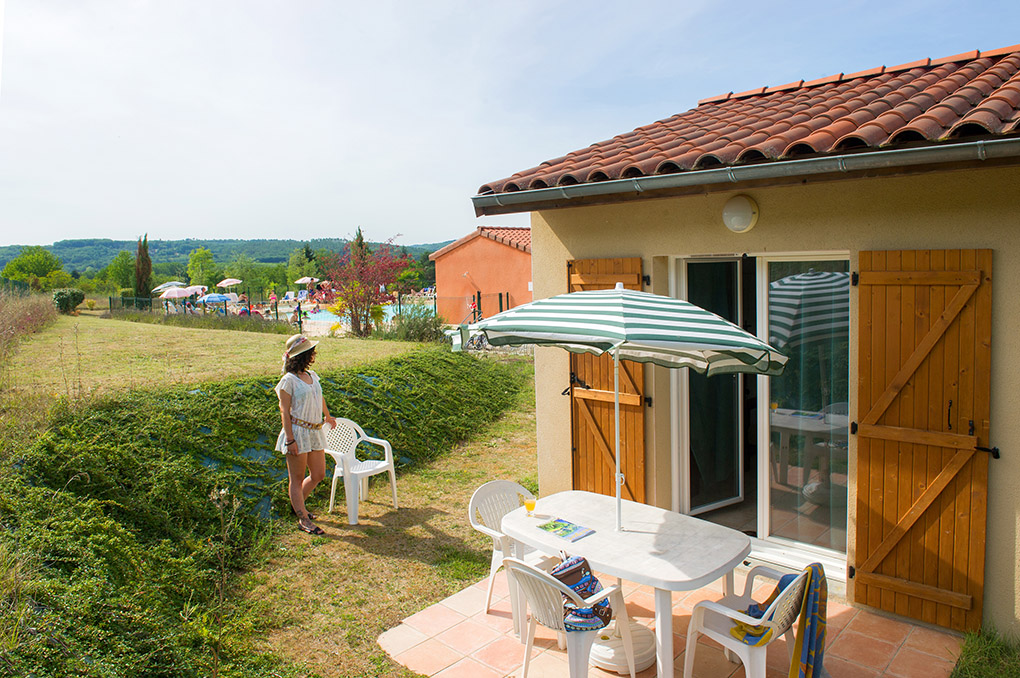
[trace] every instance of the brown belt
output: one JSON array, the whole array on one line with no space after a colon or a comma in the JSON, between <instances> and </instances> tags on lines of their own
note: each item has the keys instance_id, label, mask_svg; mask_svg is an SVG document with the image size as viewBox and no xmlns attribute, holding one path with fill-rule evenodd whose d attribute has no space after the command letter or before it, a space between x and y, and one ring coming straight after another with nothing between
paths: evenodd
<instances>
[{"instance_id":1,"label":"brown belt","mask_svg":"<svg viewBox=\"0 0 1020 678\"><path fill-rule=\"evenodd\" d=\"M291 419L292 423L302 427L314 430L318 430L322 428L323 424L322 422L316 424L316 423L309 422L298 418L292 415Z\"/></svg>"}]
</instances>

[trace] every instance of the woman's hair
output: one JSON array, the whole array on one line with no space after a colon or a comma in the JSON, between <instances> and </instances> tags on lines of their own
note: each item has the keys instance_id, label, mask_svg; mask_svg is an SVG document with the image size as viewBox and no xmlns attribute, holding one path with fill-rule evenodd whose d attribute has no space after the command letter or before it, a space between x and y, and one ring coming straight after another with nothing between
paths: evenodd
<instances>
[{"instance_id":1,"label":"woman's hair","mask_svg":"<svg viewBox=\"0 0 1020 678\"><path fill-rule=\"evenodd\" d=\"M284 363L284 372L298 373L306 370L310 364L315 353L315 349L313 348L293 356L285 358Z\"/></svg>"}]
</instances>

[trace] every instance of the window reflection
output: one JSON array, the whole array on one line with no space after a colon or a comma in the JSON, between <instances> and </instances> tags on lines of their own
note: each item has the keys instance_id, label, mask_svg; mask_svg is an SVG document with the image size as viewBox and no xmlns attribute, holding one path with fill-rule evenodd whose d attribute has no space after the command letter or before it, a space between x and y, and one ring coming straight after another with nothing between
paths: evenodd
<instances>
[{"instance_id":1,"label":"window reflection","mask_svg":"<svg viewBox=\"0 0 1020 678\"><path fill-rule=\"evenodd\" d=\"M770 380L770 534L841 551L846 551L847 489L848 482L849 280L848 261L769 262L768 310L770 343L790 357L783 374Z\"/></svg>"}]
</instances>

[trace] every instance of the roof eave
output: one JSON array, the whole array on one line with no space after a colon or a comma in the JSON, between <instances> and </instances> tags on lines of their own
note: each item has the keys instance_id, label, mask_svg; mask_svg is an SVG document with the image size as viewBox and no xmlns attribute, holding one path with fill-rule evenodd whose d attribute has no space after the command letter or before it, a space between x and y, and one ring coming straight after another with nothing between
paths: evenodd
<instances>
[{"instance_id":1,"label":"roof eave","mask_svg":"<svg viewBox=\"0 0 1020 678\"><path fill-rule=\"evenodd\" d=\"M868 171L906 169L937 165L949 165L978 161L1020 159L1020 138L981 140L902 149L880 150L839 155L701 170L513 192L475 195L472 199L477 216L524 212L576 206L594 201L599 203L639 199L646 193L720 185L735 189L769 180L792 180L822 175L853 175Z\"/></svg>"}]
</instances>

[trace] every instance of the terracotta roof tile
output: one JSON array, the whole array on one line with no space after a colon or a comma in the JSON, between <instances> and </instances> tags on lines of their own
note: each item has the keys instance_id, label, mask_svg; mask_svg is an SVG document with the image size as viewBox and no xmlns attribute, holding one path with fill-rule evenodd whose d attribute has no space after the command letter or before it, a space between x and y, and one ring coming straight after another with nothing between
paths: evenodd
<instances>
[{"instance_id":1,"label":"terracotta roof tile","mask_svg":"<svg viewBox=\"0 0 1020 678\"><path fill-rule=\"evenodd\" d=\"M899 144L935 144L958 137L1020 133L1020 45L984 52L975 51L935 60L924 59L889 68L877 67L846 75L838 74L808 82L798 81L774 87L760 87L738 94L727 93L701 100L696 108L649 124L481 187L479 193L496 193L689 171L749 162L767 162L847 151L865 152Z\"/></svg>"},{"instance_id":2,"label":"terracotta roof tile","mask_svg":"<svg viewBox=\"0 0 1020 678\"><path fill-rule=\"evenodd\" d=\"M479 237L483 237L519 250L531 253L531 232L529 227L502 227L480 226L474 231L463 237L430 254L429 258L433 261L451 251Z\"/></svg>"}]
</instances>

